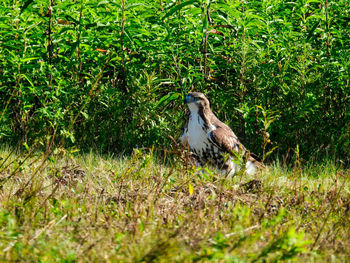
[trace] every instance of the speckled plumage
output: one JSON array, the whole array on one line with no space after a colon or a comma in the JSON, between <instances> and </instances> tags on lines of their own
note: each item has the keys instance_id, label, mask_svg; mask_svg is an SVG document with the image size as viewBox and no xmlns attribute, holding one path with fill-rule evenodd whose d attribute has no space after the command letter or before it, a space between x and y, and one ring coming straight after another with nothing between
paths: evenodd
<instances>
[{"instance_id":1,"label":"speckled plumage","mask_svg":"<svg viewBox=\"0 0 350 263\"><path fill-rule=\"evenodd\" d=\"M262 167L263 165L250 156L246 149L231 129L217 118L210 109L210 105L208 99L201 93L193 92L186 96L185 102L190 110L187 123L181 138L182 143L188 146L197 162L197 166L201 166L208 163L223 171L222 172L231 176L241 168L235 161L237 154L246 156L247 160L246 165L246 172L249 174L254 174L257 167Z\"/></svg>"}]
</instances>

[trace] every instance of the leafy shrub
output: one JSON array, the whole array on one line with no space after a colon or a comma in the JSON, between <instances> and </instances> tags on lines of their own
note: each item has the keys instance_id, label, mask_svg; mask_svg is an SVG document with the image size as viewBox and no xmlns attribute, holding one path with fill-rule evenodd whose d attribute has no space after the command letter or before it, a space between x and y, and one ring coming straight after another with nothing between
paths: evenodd
<instances>
[{"instance_id":1,"label":"leafy shrub","mask_svg":"<svg viewBox=\"0 0 350 263\"><path fill-rule=\"evenodd\" d=\"M30 142L55 133L56 143L64 142L65 146L76 145L84 150L93 147L103 151L130 152L133 147L163 147L169 144L168 135L178 136L184 119L184 107L181 103L181 97L190 90L206 92L216 113L233 128L251 150L261 155L279 145L279 154L284 154L299 145L304 158L324 152L349 161L349 148L342 140L349 134L344 127L349 121L349 34L348 17L350 8L346 0L336 1L240 1L232 0L196 1L129 1L121 0L101 1L93 0L76 2L68 1L5 1L0 8L0 109L0 139L4 142ZM268 132L265 128L261 108L275 114ZM266 131L274 145L263 143Z\"/></svg>"}]
</instances>

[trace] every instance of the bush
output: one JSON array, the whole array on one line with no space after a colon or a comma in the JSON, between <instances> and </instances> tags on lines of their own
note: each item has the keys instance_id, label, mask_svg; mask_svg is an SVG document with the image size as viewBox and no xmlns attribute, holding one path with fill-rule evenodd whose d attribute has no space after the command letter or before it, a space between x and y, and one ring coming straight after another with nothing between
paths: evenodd
<instances>
[{"instance_id":1,"label":"bush","mask_svg":"<svg viewBox=\"0 0 350 263\"><path fill-rule=\"evenodd\" d=\"M348 17L350 9L347 1L238 1L232 0L200 1L192 0L185 2L136 0L99 1L91 0L74 3L70 1L29 1L24 3L5 1L0 8L0 77L0 138L2 142L30 142L56 133L56 143L64 142L66 146L75 145L83 149L94 147L102 151L131 152L133 147L166 147L169 143L168 135L179 136L183 124L185 106L181 104L182 96L191 90L201 91L207 94L216 113L232 127L249 149L260 155L278 145L278 154L284 154L300 145L303 158L326 153L349 161L349 145L344 141L349 131L343 128L349 121L349 34ZM271 123L266 131L264 112L269 112ZM267 133L274 144L264 142Z\"/></svg>"}]
</instances>

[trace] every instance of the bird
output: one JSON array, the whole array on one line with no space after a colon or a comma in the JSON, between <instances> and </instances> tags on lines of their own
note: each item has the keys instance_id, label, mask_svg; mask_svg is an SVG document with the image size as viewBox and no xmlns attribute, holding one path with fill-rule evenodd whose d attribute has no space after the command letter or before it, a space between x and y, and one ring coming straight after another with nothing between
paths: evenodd
<instances>
[{"instance_id":1,"label":"bird","mask_svg":"<svg viewBox=\"0 0 350 263\"><path fill-rule=\"evenodd\" d=\"M191 92L185 96L184 102L188 106L189 112L187 121L180 139L181 143L185 146L189 148L195 160L195 166L202 167L206 164L212 165L220 170L222 174L231 177L241 169L239 161L242 157L246 160L245 167L245 173L249 175L254 175L258 169L264 168L264 165L253 157L253 154L248 151L240 141L233 131L224 123L217 118L211 109L209 101L203 93L197 92Z\"/></svg>"}]
</instances>

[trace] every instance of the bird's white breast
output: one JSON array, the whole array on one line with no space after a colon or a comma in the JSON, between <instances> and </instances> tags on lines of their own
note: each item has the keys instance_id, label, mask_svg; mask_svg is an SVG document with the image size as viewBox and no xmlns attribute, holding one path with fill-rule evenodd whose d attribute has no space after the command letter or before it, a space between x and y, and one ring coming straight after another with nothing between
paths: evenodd
<instances>
[{"instance_id":1,"label":"bird's white breast","mask_svg":"<svg viewBox=\"0 0 350 263\"><path fill-rule=\"evenodd\" d=\"M188 125L188 140L190 148L197 151L199 154L207 148L209 144L208 133L215 129L216 128L211 125L210 127L206 127L204 124L204 120L197 114L199 113L191 113Z\"/></svg>"}]
</instances>

